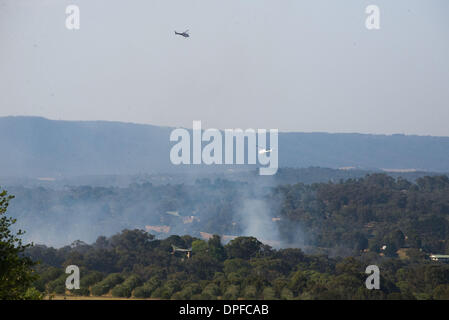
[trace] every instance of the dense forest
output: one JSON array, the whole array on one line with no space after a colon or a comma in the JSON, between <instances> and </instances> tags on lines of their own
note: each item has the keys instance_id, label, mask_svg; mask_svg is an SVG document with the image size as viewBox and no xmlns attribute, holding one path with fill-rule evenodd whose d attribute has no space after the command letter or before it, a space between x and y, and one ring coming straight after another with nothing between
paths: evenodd
<instances>
[{"instance_id":1,"label":"dense forest","mask_svg":"<svg viewBox=\"0 0 449 320\"><path fill-rule=\"evenodd\" d=\"M370 249L371 252L379 252L381 247L386 246L385 255L394 256L399 248L412 248L435 253L449 253L449 180L447 176L425 177L417 179L415 184L401 178L396 179L382 174L373 174L361 179L350 179L342 183L333 183L306 185L280 186L274 190L273 197L282 201L281 214L281 233L287 237L293 234L296 227L300 227L310 234L309 244L317 246L328 247L344 246L359 250Z\"/></svg>"},{"instance_id":2,"label":"dense forest","mask_svg":"<svg viewBox=\"0 0 449 320\"><path fill-rule=\"evenodd\" d=\"M261 241L275 247L300 247L308 252L309 248L334 248L330 253L353 255L368 248L371 252L380 252L380 248L386 246L385 255L395 256L398 249L403 248L423 250L428 253L449 253L448 239L449 235L449 180L446 176L418 177L414 183L400 177L396 178L383 174L371 174L362 178L350 179L326 183L273 185L218 179L198 179L194 184L172 184L134 183L127 187L75 186L61 189L10 187L9 192L17 197L9 206L9 213L18 220L17 226L27 231L25 240L56 246L66 245L78 239L91 243L100 235L110 236L124 229L145 229L159 238L165 238L172 234L185 234L204 239L204 234L216 234L227 240L237 236L255 236Z\"/></svg>"},{"instance_id":3,"label":"dense forest","mask_svg":"<svg viewBox=\"0 0 449 320\"><path fill-rule=\"evenodd\" d=\"M153 198L164 197L157 208L163 219L180 219L176 216L161 214L166 210L196 210L201 228L217 234L205 239L193 235L157 237L141 228L127 229L108 237L100 236L91 244L78 241L58 249L38 244L26 250L26 256L41 263L34 267L40 277L33 283L37 290L48 295L62 294L167 299L440 299L449 299L449 265L429 260L430 253L449 253L449 180L447 176L420 177L414 182L381 174L372 174L365 177L332 183L299 184L249 189L247 183L205 179L197 181L194 186L177 185L156 186L149 184L131 186L127 189L81 188L80 197L98 198L103 193L113 200L123 189L127 191L128 202L120 203L123 207L148 194L146 189L150 189ZM280 247L274 249L270 242L248 236L239 236L227 239L218 235L237 233L236 212L249 197L252 201L260 201L268 207L269 227L278 231ZM65 288L65 268L69 265L78 265L81 270L81 289L69 292ZM365 286L365 267L373 264L378 265L381 272L381 290L367 290ZM256 204L250 211L263 212L262 208ZM175 248L191 249L190 253L174 251ZM254 213L247 213L255 220Z\"/></svg>"},{"instance_id":4,"label":"dense forest","mask_svg":"<svg viewBox=\"0 0 449 320\"><path fill-rule=\"evenodd\" d=\"M58 249L36 246L27 250L27 256L42 263L36 267L40 277L34 284L37 290L50 295L73 295L170 299L374 299L449 299L449 265L432 263L415 256L402 260L395 258L381 257L374 259L381 271L380 290L368 290L365 286L365 267L373 262L372 256L363 256L332 259L323 255L306 255L299 249L285 249L275 250L252 237L238 237L224 246L217 235L206 241L186 236L171 236L163 240L158 240L143 230L125 230L109 238L100 237L91 245L80 242ZM78 265L81 271L80 289L67 291L65 285L67 275L64 271L67 265ZM173 252L172 245L182 248L193 248L190 258L183 252Z\"/></svg>"}]
</instances>

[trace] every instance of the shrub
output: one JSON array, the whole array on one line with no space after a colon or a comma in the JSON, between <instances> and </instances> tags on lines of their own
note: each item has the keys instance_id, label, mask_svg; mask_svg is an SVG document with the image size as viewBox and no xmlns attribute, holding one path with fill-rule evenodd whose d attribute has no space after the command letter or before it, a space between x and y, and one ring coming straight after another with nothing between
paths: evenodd
<instances>
[{"instance_id":1,"label":"shrub","mask_svg":"<svg viewBox=\"0 0 449 320\"><path fill-rule=\"evenodd\" d=\"M56 293L60 294L65 292L65 286L66 276L67 275L63 274L54 280L49 282L47 286L47 291L50 293ZM57 293L56 288L59 288ZM64 288L63 289L62 291L60 287Z\"/></svg>"},{"instance_id":2,"label":"shrub","mask_svg":"<svg viewBox=\"0 0 449 320\"><path fill-rule=\"evenodd\" d=\"M65 283L62 285L58 285L55 287L53 292L57 294L65 294L66 289L65 284Z\"/></svg>"},{"instance_id":3,"label":"shrub","mask_svg":"<svg viewBox=\"0 0 449 320\"><path fill-rule=\"evenodd\" d=\"M154 291L159 287L161 283L158 277L152 277L151 279L146 282L143 286L137 287L134 291L134 296L137 298L148 298L152 296L153 291Z\"/></svg>"},{"instance_id":4,"label":"shrub","mask_svg":"<svg viewBox=\"0 0 449 320\"><path fill-rule=\"evenodd\" d=\"M275 291L272 287L265 287L263 291L263 299L266 300L272 300L276 298Z\"/></svg>"},{"instance_id":5,"label":"shrub","mask_svg":"<svg viewBox=\"0 0 449 320\"><path fill-rule=\"evenodd\" d=\"M179 291L172 295L171 299L178 300L190 300L193 295L201 293L201 288L199 284L195 283L189 283L180 291Z\"/></svg>"},{"instance_id":6,"label":"shrub","mask_svg":"<svg viewBox=\"0 0 449 320\"><path fill-rule=\"evenodd\" d=\"M289 288L285 287L284 287L281 292L281 299L286 300L293 300L294 296L292 291Z\"/></svg>"},{"instance_id":7,"label":"shrub","mask_svg":"<svg viewBox=\"0 0 449 320\"><path fill-rule=\"evenodd\" d=\"M160 288L156 288L153 292L152 291L151 298L163 298L163 292L164 294L162 287L158 287Z\"/></svg>"},{"instance_id":8,"label":"shrub","mask_svg":"<svg viewBox=\"0 0 449 320\"><path fill-rule=\"evenodd\" d=\"M207 285L202 292L202 294L211 296L215 297L219 296L221 292L220 293L220 288L215 284L213 283L211 283Z\"/></svg>"},{"instance_id":9,"label":"shrub","mask_svg":"<svg viewBox=\"0 0 449 320\"><path fill-rule=\"evenodd\" d=\"M131 296L132 290L130 287L125 285L126 284L120 284L116 286L111 290L111 292L112 296L117 297L124 297L128 298Z\"/></svg>"},{"instance_id":10,"label":"shrub","mask_svg":"<svg viewBox=\"0 0 449 320\"><path fill-rule=\"evenodd\" d=\"M224 294L223 298L227 300L235 300L238 298L239 292L239 287L236 285L232 285L228 286Z\"/></svg>"},{"instance_id":11,"label":"shrub","mask_svg":"<svg viewBox=\"0 0 449 320\"><path fill-rule=\"evenodd\" d=\"M80 287L81 289L85 287L88 288L93 285L101 281L104 277L102 273L95 271L93 271L82 277L80 281Z\"/></svg>"},{"instance_id":12,"label":"shrub","mask_svg":"<svg viewBox=\"0 0 449 320\"><path fill-rule=\"evenodd\" d=\"M247 286L246 286L243 292L243 295L245 299L256 299L257 297L257 288L253 285L249 285Z\"/></svg>"},{"instance_id":13,"label":"shrub","mask_svg":"<svg viewBox=\"0 0 449 320\"><path fill-rule=\"evenodd\" d=\"M112 273L92 287L91 289L92 295L99 296L100 296L107 293L108 292L114 287L119 284L124 280L122 276L120 274L116 273Z\"/></svg>"}]
</instances>

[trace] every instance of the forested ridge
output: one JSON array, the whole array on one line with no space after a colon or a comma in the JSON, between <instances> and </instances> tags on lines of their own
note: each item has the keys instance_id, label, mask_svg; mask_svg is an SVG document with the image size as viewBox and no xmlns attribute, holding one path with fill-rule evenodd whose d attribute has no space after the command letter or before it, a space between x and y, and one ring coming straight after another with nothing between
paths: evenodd
<instances>
[{"instance_id":1,"label":"forested ridge","mask_svg":"<svg viewBox=\"0 0 449 320\"><path fill-rule=\"evenodd\" d=\"M445 176L424 177L417 179L415 183L381 174L373 174L360 179L351 179L337 183L300 184L276 186L263 193L254 192L253 197L263 197L271 207L274 225L278 228L283 241L287 244L299 231L305 234L301 248L274 249L253 237L238 237L226 243L217 234L207 241L191 235L158 237L140 229L127 229L110 237L100 236L92 245L79 241L58 249L39 245L26 249L27 256L40 263L36 268L40 277L34 284L36 289L48 295L63 294L168 299L428 299L449 299L449 265L428 260L431 253L449 253L449 179ZM198 181L196 187L214 191L222 197L217 207L232 208L231 202L238 198L238 191L233 182L219 181ZM379 265L381 275L381 290L366 290L364 269L371 264ZM78 265L81 270L81 290L65 291L66 265ZM192 250L190 257L184 252L173 252L173 246ZM217 215L218 221L228 222L225 215ZM178 186L176 195L183 194L183 186ZM228 194L222 190L235 190Z\"/></svg>"},{"instance_id":2,"label":"forested ridge","mask_svg":"<svg viewBox=\"0 0 449 320\"><path fill-rule=\"evenodd\" d=\"M323 255L306 255L299 249L285 249L275 250L251 237L239 237L223 246L218 236L205 241L186 236L172 236L160 241L142 230L126 230L110 238L100 237L94 244L88 245L80 242L58 250L39 246L29 249L27 254L33 259L42 261L37 269L40 277L34 284L38 290L47 294L62 294L167 299L375 299L449 299L449 266L430 262L417 257L401 260L397 258L377 257L362 255L357 257L337 258L332 259ZM375 262L381 269L380 290L367 290L365 286L365 267ZM65 284L67 276L64 272L66 265L78 265L81 270L81 286L79 290L66 291ZM182 253L173 254L172 245L184 248L192 248L191 258Z\"/></svg>"},{"instance_id":3,"label":"forested ridge","mask_svg":"<svg viewBox=\"0 0 449 320\"><path fill-rule=\"evenodd\" d=\"M126 187L82 186L68 186L62 189L15 187L9 188L10 193L16 196L9 209L9 213L18 220L17 226L27 231L25 238L36 243L62 246L79 239L92 244L99 235L110 236L124 229L144 229L147 225L169 227L166 232L151 231L159 238L174 234L187 234L200 237L200 232L230 236L249 235L258 237L262 241L270 241L271 246L309 246L350 250L361 250L368 249L379 252L380 247L387 246L386 254L393 255L400 247L409 247L435 253L448 253L448 235L449 181L447 176L418 177L414 183L400 177L396 178L383 174L371 174L361 178L347 179L336 182L305 184L264 185L255 181L232 181L224 179L200 179L192 184L170 184L134 183Z\"/></svg>"},{"instance_id":4,"label":"forested ridge","mask_svg":"<svg viewBox=\"0 0 449 320\"><path fill-rule=\"evenodd\" d=\"M427 252L449 253L449 180L447 176L425 177L417 179L415 184L401 178L396 179L382 174L373 174L361 179L350 179L341 183L314 184L310 185L299 184L291 186L281 186L275 189L274 196L282 200L281 216L285 217L281 234L292 235L296 226L301 226L311 237L308 242L313 245L327 247L344 246L359 250L368 249L377 253L383 245L387 246L386 255L394 256L397 250L402 247L421 249Z\"/></svg>"}]
</instances>

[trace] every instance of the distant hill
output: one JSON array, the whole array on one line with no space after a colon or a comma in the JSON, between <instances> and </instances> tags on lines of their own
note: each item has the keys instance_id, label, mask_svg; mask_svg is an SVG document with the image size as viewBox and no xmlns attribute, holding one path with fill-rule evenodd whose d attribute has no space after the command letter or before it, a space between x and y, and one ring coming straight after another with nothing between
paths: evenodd
<instances>
[{"instance_id":1,"label":"distant hill","mask_svg":"<svg viewBox=\"0 0 449 320\"><path fill-rule=\"evenodd\" d=\"M35 117L5 117L0 119L0 147L3 154L0 158L0 175L8 176L12 175L48 177L63 175L69 175L152 172L169 170L169 136L171 129L162 127L114 122L94 121L90 122L74 121L56 121Z\"/></svg>"},{"instance_id":2,"label":"distant hill","mask_svg":"<svg viewBox=\"0 0 449 320\"><path fill-rule=\"evenodd\" d=\"M172 165L169 159L170 145L169 136L172 128L117 122L95 121L63 121L34 117L0 117L0 176L20 176L43 177L73 176L80 175L154 173L160 172L171 173L187 168ZM386 168L391 169L414 169L428 171L449 172L449 137L393 135L346 134L312 133L279 133L279 167L303 167L316 166L332 168L349 167L360 169ZM222 166L207 170L223 170Z\"/></svg>"}]
</instances>

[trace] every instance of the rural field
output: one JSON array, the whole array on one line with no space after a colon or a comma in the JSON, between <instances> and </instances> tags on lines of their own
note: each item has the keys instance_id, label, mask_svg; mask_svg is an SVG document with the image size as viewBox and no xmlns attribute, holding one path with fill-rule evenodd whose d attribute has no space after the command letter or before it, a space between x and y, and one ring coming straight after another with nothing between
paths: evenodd
<instances>
[{"instance_id":1,"label":"rural field","mask_svg":"<svg viewBox=\"0 0 449 320\"><path fill-rule=\"evenodd\" d=\"M159 299L149 298L143 299L145 298L125 298L109 296L85 296L65 295L48 295L44 297L44 300L161 300Z\"/></svg>"}]
</instances>

